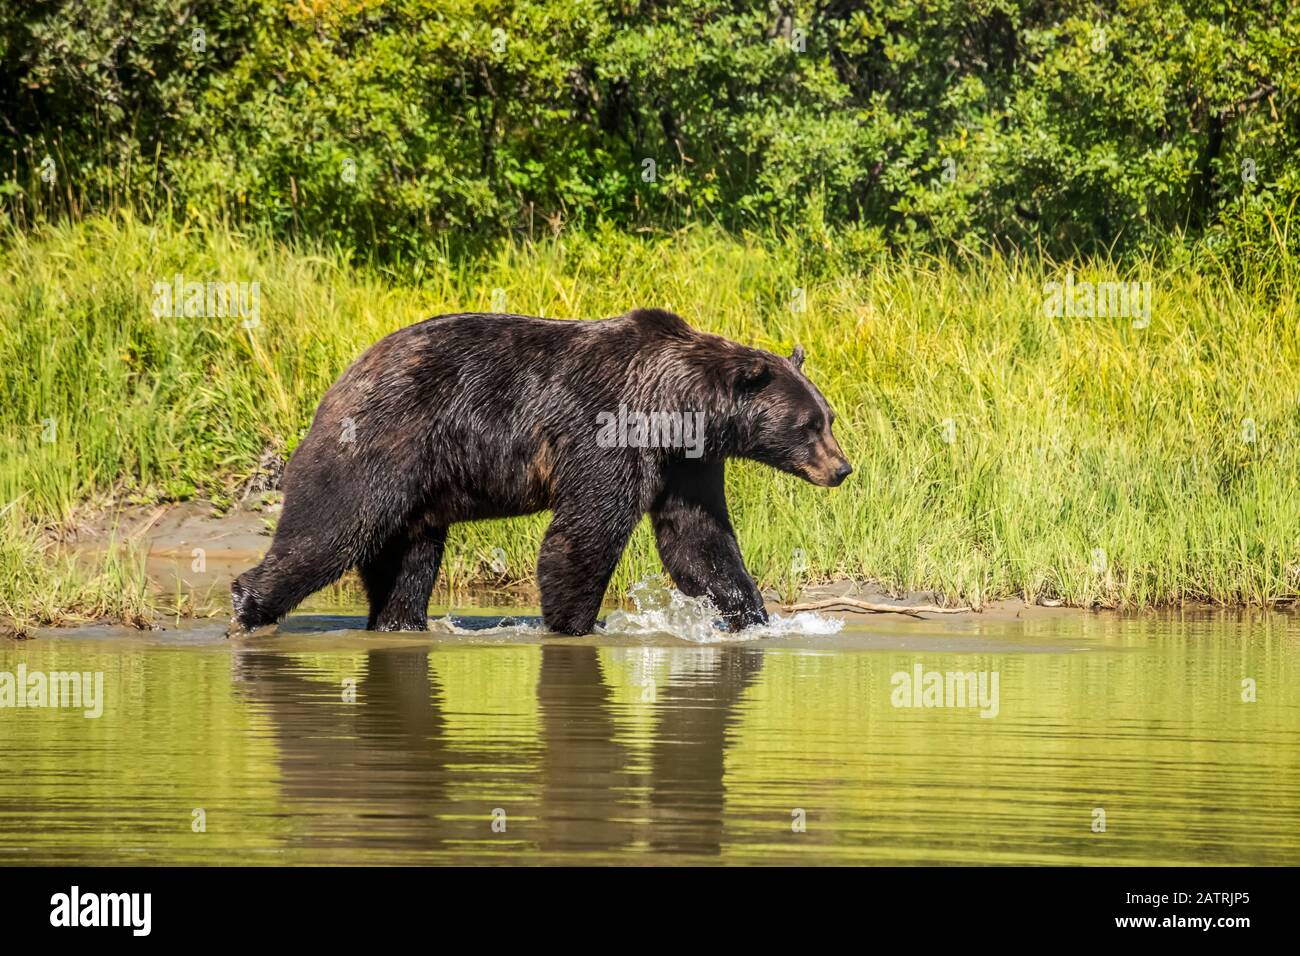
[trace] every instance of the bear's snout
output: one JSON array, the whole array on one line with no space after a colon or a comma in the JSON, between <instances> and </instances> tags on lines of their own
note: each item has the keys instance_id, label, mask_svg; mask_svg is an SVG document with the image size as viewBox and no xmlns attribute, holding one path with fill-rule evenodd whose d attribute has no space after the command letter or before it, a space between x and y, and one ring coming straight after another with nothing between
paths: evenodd
<instances>
[{"instance_id":1,"label":"bear's snout","mask_svg":"<svg viewBox=\"0 0 1300 956\"><path fill-rule=\"evenodd\" d=\"M822 467L812 470L808 476L811 482L820 486L829 487L837 487L852 473L853 469L850 463L841 456L838 460L832 460Z\"/></svg>"},{"instance_id":2,"label":"bear's snout","mask_svg":"<svg viewBox=\"0 0 1300 956\"><path fill-rule=\"evenodd\" d=\"M842 454L821 456L812 466L797 469L796 473L811 483L823 487L838 487L853 471L852 466Z\"/></svg>"},{"instance_id":3,"label":"bear's snout","mask_svg":"<svg viewBox=\"0 0 1300 956\"><path fill-rule=\"evenodd\" d=\"M812 484L825 487L837 487L852 473L853 469L834 437L827 432L823 434L811 450L810 461L797 472Z\"/></svg>"}]
</instances>

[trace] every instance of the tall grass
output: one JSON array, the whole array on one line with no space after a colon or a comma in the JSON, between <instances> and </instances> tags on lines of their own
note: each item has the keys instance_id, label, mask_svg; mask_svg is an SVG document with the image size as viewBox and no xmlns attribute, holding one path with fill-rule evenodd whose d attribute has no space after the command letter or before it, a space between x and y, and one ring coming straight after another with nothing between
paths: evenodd
<instances>
[{"instance_id":1,"label":"tall grass","mask_svg":"<svg viewBox=\"0 0 1300 956\"><path fill-rule=\"evenodd\" d=\"M142 628L150 626L161 606L150 593L142 555L121 541L112 541L95 567L58 548L55 541L40 531L39 523L25 518L15 501L0 512L0 634L22 637L28 636L33 627L106 620ZM186 598L184 606L191 609L194 603Z\"/></svg>"},{"instance_id":2,"label":"tall grass","mask_svg":"<svg viewBox=\"0 0 1300 956\"><path fill-rule=\"evenodd\" d=\"M350 360L381 335L434 313L493 307L493 289L504 290L509 311L564 317L600 318L640 305L670 306L699 327L776 351L805 346L808 372L838 411L837 432L857 471L841 489L826 491L742 461L728 472L733 516L747 561L761 582L791 592L808 581L845 575L974 605L1011 595L1076 604L1133 607L1196 599L1228 604L1268 602L1294 595L1300 582L1300 312L1295 282L1251 283L1159 263L1054 262L988 252L950 259L885 262L855 271L830 252L811 258L805 243L768 237L736 238L702 228L658 238L634 238L609 230L530 243L508 242L477 258L433 256L391 276L347 267L340 256L293 249L224 229L145 225L124 215L6 236L0 270L0 507L21 497L28 521L59 522L93 496L132 494L160 498L229 495L268 450L287 455L304 433L318 399ZM1068 270L1077 281L1150 280L1154 296L1149 327L1126 318L1047 318L1043 284ZM499 546L514 577L530 576L546 516L457 527L446 570L458 582L481 574ZM179 273L188 281L260 282L261 325L246 330L238 317L154 318L152 286ZM660 569L646 527L640 528L615 578L619 589ZM805 289L806 311L792 311L795 288Z\"/></svg>"}]
</instances>

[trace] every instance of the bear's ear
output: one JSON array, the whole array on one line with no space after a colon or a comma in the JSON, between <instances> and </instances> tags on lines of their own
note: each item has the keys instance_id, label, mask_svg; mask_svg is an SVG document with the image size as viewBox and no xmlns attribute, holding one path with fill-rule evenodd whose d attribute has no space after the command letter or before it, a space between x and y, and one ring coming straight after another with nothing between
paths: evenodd
<instances>
[{"instance_id":1,"label":"bear's ear","mask_svg":"<svg viewBox=\"0 0 1300 956\"><path fill-rule=\"evenodd\" d=\"M796 344L789 360L797 370L801 370L804 362L805 354L803 347Z\"/></svg>"},{"instance_id":2,"label":"bear's ear","mask_svg":"<svg viewBox=\"0 0 1300 956\"><path fill-rule=\"evenodd\" d=\"M752 355L739 358L727 366L724 373L732 390L738 393L757 390L769 381L772 373L768 363L760 356Z\"/></svg>"}]
</instances>

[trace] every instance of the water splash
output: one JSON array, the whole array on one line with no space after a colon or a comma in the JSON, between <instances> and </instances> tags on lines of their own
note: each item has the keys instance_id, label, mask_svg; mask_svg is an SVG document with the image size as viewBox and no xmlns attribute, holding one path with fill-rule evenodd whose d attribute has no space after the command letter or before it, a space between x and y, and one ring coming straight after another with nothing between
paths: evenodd
<instances>
[{"instance_id":1,"label":"water splash","mask_svg":"<svg viewBox=\"0 0 1300 956\"><path fill-rule=\"evenodd\" d=\"M522 632L533 632L548 633L544 623L540 617L506 615L498 618L484 618L449 614L436 618L430 618L429 630L436 633L464 636L491 636L515 634Z\"/></svg>"},{"instance_id":2,"label":"water splash","mask_svg":"<svg viewBox=\"0 0 1300 956\"><path fill-rule=\"evenodd\" d=\"M738 642L785 635L831 635L843 629L844 621L805 611L789 615L771 614L768 623L732 633L723 627L717 610L707 598L691 598L675 589L653 581L642 581L630 587L629 598L634 606L632 610L613 610L594 629L594 633L624 636L670 636L698 644ZM462 636L505 636L522 632L550 634L540 616L510 616L487 618L472 616L449 615L430 619L430 630L437 633Z\"/></svg>"},{"instance_id":3,"label":"water splash","mask_svg":"<svg viewBox=\"0 0 1300 956\"><path fill-rule=\"evenodd\" d=\"M677 590L654 582L644 581L633 585L628 594L635 609L613 611L608 614L603 625L597 625L596 632L629 636L666 634L695 643L719 643L793 634L822 635L837 633L843 626L843 621L825 617L814 612L799 612L792 615L771 614L767 624L747 628L736 633L720 628L719 613L708 599L689 597Z\"/></svg>"}]
</instances>

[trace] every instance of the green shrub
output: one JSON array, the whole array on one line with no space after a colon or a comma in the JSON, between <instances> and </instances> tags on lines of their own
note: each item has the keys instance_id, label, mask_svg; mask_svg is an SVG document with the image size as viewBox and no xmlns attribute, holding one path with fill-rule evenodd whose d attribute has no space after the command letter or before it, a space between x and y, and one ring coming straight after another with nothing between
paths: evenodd
<instances>
[{"instance_id":1,"label":"green shrub","mask_svg":"<svg viewBox=\"0 0 1300 956\"><path fill-rule=\"evenodd\" d=\"M623 0L315 2L280 0L50 0L22 3L0 3L0 145L8 156L2 207L18 222L123 203L204 223L217 215L388 259L426 255L437 236L471 243L510 229L535 235L565 223L607 220L626 228L663 228L702 218L736 228L779 226L796 232L819 220L853 232L868 245L931 249L1010 242L1062 254L1099 251L1144 254L1172 235L1215 238L1214 255L1255 262L1296 246L1284 223L1298 194L1300 11L1286 0L1251 3L1133 0L1112 4L1015 0L898 0L846 3L691 0L633 4ZM46 155L56 164L53 185L39 176Z\"/></svg>"}]
</instances>

